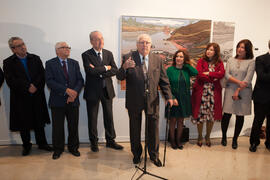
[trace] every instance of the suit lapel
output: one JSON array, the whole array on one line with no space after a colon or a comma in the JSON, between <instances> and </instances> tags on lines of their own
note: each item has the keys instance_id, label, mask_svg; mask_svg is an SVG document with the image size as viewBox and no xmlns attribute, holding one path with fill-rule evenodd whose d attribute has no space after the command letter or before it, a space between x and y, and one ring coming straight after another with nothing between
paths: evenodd
<instances>
[{"instance_id":1,"label":"suit lapel","mask_svg":"<svg viewBox=\"0 0 270 180\"><path fill-rule=\"evenodd\" d=\"M73 70L73 64L72 64L70 59L68 58L67 60L68 64L67 62L68 66L68 74L69 80L71 76L72 78Z\"/></svg>"},{"instance_id":2,"label":"suit lapel","mask_svg":"<svg viewBox=\"0 0 270 180\"><path fill-rule=\"evenodd\" d=\"M94 62L92 62L94 66L101 66L102 64L103 63L99 60L95 51L92 47L90 50L90 51L89 55L92 56L91 60L92 58ZM103 57L103 52L102 55Z\"/></svg>"},{"instance_id":3,"label":"suit lapel","mask_svg":"<svg viewBox=\"0 0 270 180\"><path fill-rule=\"evenodd\" d=\"M65 79L64 70L63 70L63 67L62 64L61 64L60 59L58 57L55 58L55 64L56 64L57 69L59 69L60 72L60 71L63 77ZM68 69L68 72L69 72L69 69ZM68 63L69 64L69 63ZM69 67L68 68L69 68Z\"/></svg>"}]
</instances>

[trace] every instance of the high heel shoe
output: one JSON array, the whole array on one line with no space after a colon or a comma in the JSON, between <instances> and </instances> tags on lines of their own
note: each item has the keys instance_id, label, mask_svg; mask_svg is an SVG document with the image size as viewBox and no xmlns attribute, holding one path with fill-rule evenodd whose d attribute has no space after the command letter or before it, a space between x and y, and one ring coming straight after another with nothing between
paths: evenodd
<instances>
[{"instance_id":1,"label":"high heel shoe","mask_svg":"<svg viewBox=\"0 0 270 180\"><path fill-rule=\"evenodd\" d=\"M197 144L200 148L202 145L202 140L198 140L197 143Z\"/></svg>"},{"instance_id":2,"label":"high heel shoe","mask_svg":"<svg viewBox=\"0 0 270 180\"><path fill-rule=\"evenodd\" d=\"M209 139L207 142L206 140L206 146L211 147L211 143Z\"/></svg>"},{"instance_id":3,"label":"high heel shoe","mask_svg":"<svg viewBox=\"0 0 270 180\"><path fill-rule=\"evenodd\" d=\"M223 146L227 146L227 139L226 138L222 138L221 143Z\"/></svg>"}]
</instances>

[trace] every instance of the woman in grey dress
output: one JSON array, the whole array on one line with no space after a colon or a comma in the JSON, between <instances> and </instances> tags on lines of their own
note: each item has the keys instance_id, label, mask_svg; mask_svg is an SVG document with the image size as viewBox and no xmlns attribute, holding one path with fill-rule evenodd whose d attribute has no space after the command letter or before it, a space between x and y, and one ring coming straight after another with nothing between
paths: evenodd
<instances>
[{"instance_id":1,"label":"woman in grey dress","mask_svg":"<svg viewBox=\"0 0 270 180\"><path fill-rule=\"evenodd\" d=\"M227 143L226 134L231 116L234 114L236 115L235 129L232 144L232 149L237 149L238 146L237 141L239 135L242 129L244 121L244 115L251 115L252 86L251 82L254 74L255 68L255 62L253 59L254 55L253 54L253 46L249 39L245 39L240 41L237 45L236 54L235 58L229 59L226 66L226 70L225 77L227 81L225 89L223 109L223 115L221 123L222 133L222 139L221 144L226 147Z\"/></svg>"}]
</instances>

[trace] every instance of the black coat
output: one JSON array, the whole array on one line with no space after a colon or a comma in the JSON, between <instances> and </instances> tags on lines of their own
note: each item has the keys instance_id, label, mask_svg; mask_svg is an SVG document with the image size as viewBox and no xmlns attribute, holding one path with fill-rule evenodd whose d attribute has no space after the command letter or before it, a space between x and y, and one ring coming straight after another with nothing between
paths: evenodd
<instances>
[{"instance_id":1,"label":"black coat","mask_svg":"<svg viewBox=\"0 0 270 180\"><path fill-rule=\"evenodd\" d=\"M256 82L252 96L253 100L255 103L266 104L270 102L270 92L269 94L270 88L270 54L268 53L265 54L257 57L255 63L255 68L257 76Z\"/></svg>"},{"instance_id":2,"label":"black coat","mask_svg":"<svg viewBox=\"0 0 270 180\"><path fill-rule=\"evenodd\" d=\"M118 69L115 63L112 52L109 51L105 49L102 49L102 62L99 60L93 48L91 48L83 53L82 55L83 63L85 71L86 76L86 80L84 92L84 98L87 100L94 101L98 101L101 95L103 87L103 80L105 81L106 89L108 96L109 100L115 97L115 92L113 86L112 79L111 77L115 75ZM109 65L111 66L111 70L107 71L106 70L104 66L105 65ZM95 67L93 68L89 67L91 63Z\"/></svg>"},{"instance_id":3,"label":"black coat","mask_svg":"<svg viewBox=\"0 0 270 180\"><path fill-rule=\"evenodd\" d=\"M45 79L45 75L44 68L42 62L39 57L33 54L27 54L27 65L29 73L30 79L27 76L25 69L23 65L17 56L14 54L3 61L3 65L4 75L7 83L10 88L10 130L12 131L29 130L38 127L44 127L46 123L50 123L50 121L44 91ZM34 94L29 93L28 89L29 89L31 83L33 83L37 90Z\"/></svg>"},{"instance_id":4,"label":"black coat","mask_svg":"<svg viewBox=\"0 0 270 180\"><path fill-rule=\"evenodd\" d=\"M2 69L0 67L0 89L4 81L4 75ZM0 104L1 106L1 102L0 100Z\"/></svg>"}]
</instances>

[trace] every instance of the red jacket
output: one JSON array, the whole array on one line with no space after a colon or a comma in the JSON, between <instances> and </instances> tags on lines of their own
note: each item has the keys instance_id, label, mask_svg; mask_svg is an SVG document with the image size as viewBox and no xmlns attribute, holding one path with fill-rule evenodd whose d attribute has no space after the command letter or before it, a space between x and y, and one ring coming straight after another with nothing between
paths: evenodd
<instances>
[{"instance_id":1,"label":"red jacket","mask_svg":"<svg viewBox=\"0 0 270 180\"><path fill-rule=\"evenodd\" d=\"M198 61L196 68L198 72L197 78L193 86L192 95L192 112L193 118L197 119L198 117L199 112L201 104L202 94L203 90L203 86L205 82L212 82L214 85L214 120L221 120L222 118L222 88L220 82L220 78L221 80L224 76L225 72L223 62L220 62L216 64L215 68L215 72L209 72L209 76L207 75L201 74L204 72L208 72L208 62L202 58Z\"/></svg>"}]
</instances>

